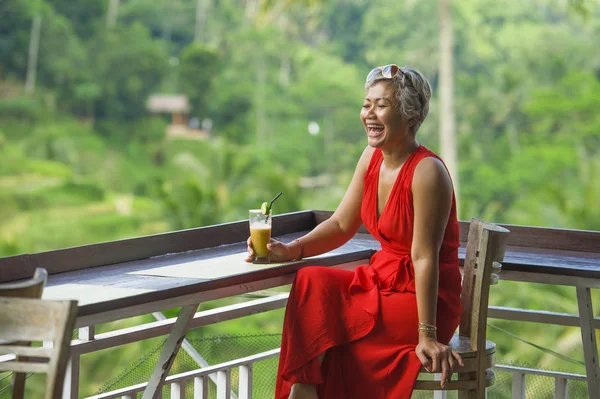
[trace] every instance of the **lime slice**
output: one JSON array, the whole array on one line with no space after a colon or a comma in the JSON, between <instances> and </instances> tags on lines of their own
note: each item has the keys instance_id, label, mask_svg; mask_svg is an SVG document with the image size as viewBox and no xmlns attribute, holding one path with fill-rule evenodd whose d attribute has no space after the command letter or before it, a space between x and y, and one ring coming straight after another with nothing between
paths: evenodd
<instances>
[{"instance_id":1,"label":"lime slice","mask_svg":"<svg viewBox=\"0 0 600 399\"><path fill-rule=\"evenodd\" d=\"M267 215L269 212L269 204L267 202L263 202L261 206L261 212L265 215Z\"/></svg>"}]
</instances>

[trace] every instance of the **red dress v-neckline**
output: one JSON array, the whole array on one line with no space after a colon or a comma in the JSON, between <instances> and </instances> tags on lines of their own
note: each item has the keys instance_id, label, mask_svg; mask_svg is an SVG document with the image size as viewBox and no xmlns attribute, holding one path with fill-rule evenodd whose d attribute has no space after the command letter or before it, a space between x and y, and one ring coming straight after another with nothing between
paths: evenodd
<instances>
[{"instance_id":1,"label":"red dress v-neckline","mask_svg":"<svg viewBox=\"0 0 600 399\"><path fill-rule=\"evenodd\" d=\"M376 225L379 225L379 222L385 214L388 207L394 196L397 191L397 187L404 171L406 170L405 165L407 165L415 155L415 154L419 152L423 145L419 145L407 158L401 166L395 179L381 214L378 214L379 196L379 185L381 169L384 159L382 151L379 149L375 150L380 152L380 158L377 163L376 167L377 171L375 178L375 199L373 202L375 205L374 214L375 212L375 219Z\"/></svg>"}]
</instances>

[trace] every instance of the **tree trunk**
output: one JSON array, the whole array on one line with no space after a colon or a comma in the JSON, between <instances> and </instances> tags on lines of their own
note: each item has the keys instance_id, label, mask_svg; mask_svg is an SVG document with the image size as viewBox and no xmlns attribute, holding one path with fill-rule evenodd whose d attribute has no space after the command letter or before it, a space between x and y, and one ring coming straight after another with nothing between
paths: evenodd
<instances>
[{"instance_id":1,"label":"tree trunk","mask_svg":"<svg viewBox=\"0 0 600 399\"><path fill-rule=\"evenodd\" d=\"M290 81L291 68L292 64L292 60L290 55L284 48L280 52L280 61L279 80L279 84L283 86L288 86ZM285 42L289 42L289 36L290 22L287 13L282 13L278 19L277 24L280 29L281 33L281 39Z\"/></svg>"},{"instance_id":2,"label":"tree trunk","mask_svg":"<svg viewBox=\"0 0 600 399\"><path fill-rule=\"evenodd\" d=\"M266 134L266 100L265 95L266 87L266 70L265 72L266 64L263 54L256 54L256 80L255 99L256 121L256 146L262 146L266 145L265 139L267 139Z\"/></svg>"},{"instance_id":3,"label":"tree trunk","mask_svg":"<svg viewBox=\"0 0 600 399\"><path fill-rule=\"evenodd\" d=\"M208 0L197 0L196 10L195 33L194 37L194 41L197 42L203 43L205 38L206 26L208 7Z\"/></svg>"},{"instance_id":4,"label":"tree trunk","mask_svg":"<svg viewBox=\"0 0 600 399\"><path fill-rule=\"evenodd\" d=\"M453 180L455 193L458 203L459 195L459 185L456 128L453 86L453 37L452 18L450 13L449 4L450 0L439 0L440 30L440 54L439 75L440 107L440 138L441 156L447 166Z\"/></svg>"},{"instance_id":5,"label":"tree trunk","mask_svg":"<svg viewBox=\"0 0 600 399\"><path fill-rule=\"evenodd\" d=\"M245 11L245 17L244 22L246 25L250 25L254 19L258 11L258 0L246 0Z\"/></svg>"},{"instance_id":6,"label":"tree trunk","mask_svg":"<svg viewBox=\"0 0 600 399\"><path fill-rule=\"evenodd\" d=\"M118 16L118 12L119 4L120 0L109 0L109 4L106 23L108 28L110 28L115 27Z\"/></svg>"},{"instance_id":7,"label":"tree trunk","mask_svg":"<svg viewBox=\"0 0 600 399\"><path fill-rule=\"evenodd\" d=\"M40 15L34 17L32 24L29 48L27 70L26 77L25 90L26 94L32 94L35 90L39 49L41 26L41 22L42 20Z\"/></svg>"},{"instance_id":8,"label":"tree trunk","mask_svg":"<svg viewBox=\"0 0 600 399\"><path fill-rule=\"evenodd\" d=\"M284 86L288 86L290 82L291 66L291 58L288 53L282 52L280 55L280 66L279 81L280 85Z\"/></svg>"},{"instance_id":9,"label":"tree trunk","mask_svg":"<svg viewBox=\"0 0 600 399\"><path fill-rule=\"evenodd\" d=\"M334 176L335 162L334 155L335 129L334 118L335 114L333 110L329 110L325 115L324 132L324 154L326 162L326 173L330 176Z\"/></svg>"}]
</instances>

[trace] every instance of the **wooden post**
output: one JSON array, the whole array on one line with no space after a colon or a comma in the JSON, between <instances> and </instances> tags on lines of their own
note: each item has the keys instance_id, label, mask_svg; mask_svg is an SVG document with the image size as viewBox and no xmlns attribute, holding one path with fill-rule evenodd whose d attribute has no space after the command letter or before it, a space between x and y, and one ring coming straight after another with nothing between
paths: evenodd
<instances>
[{"instance_id":1,"label":"wooden post","mask_svg":"<svg viewBox=\"0 0 600 399\"><path fill-rule=\"evenodd\" d=\"M196 350L193 346L187 339L183 339L181 347L196 363L200 368L207 367L210 365ZM161 312L155 312L151 314L158 320L165 320L168 318ZM216 386L217 382L217 378L215 374L210 374L205 378L209 378ZM233 389L230 394L232 399L238 399L238 398Z\"/></svg>"},{"instance_id":2,"label":"wooden post","mask_svg":"<svg viewBox=\"0 0 600 399\"><path fill-rule=\"evenodd\" d=\"M72 355L66 369L65 376L65 380L63 388L63 399L78 399L79 389L80 360L80 355Z\"/></svg>"},{"instance_id":3,"label":"wooden post","mask_svg":"<svg viewBox=\"0 0 600 399\"><path fill-rule=\"evenodd\" d=\"M198 304L183 307L180 312L160 355L157 363L153 371L147 386L143 394L142 399L157 399L162 391L162 387L187 331L190 323L198 307Z\"/></svg>"},{"instance_id":4,"label":"wooden post","mask_svg":"<svg viewBox=\"0 0 600 399\"><path fill-rule=\"evenodd\" d=\"M591 296L590 287L576 287L582 338L584 353L588 391L591 396L594 393L600 393L600 374L598 350L596 339L596 335L594 327L594 319Z\"/></svg>"},{"instance_id":5,"label":"wooden post","mask_svg":"<svg viewBox=\"0 0 600 399\"><path fill-rule=\"evenodd\" d=\"M457 394L457 399L478 399L476 390L471 389L469 390L459 390ZM470 372L468 373L458 373L457 377L458 381L477 381L477 373Z\"/></svg>"}]
</instances>

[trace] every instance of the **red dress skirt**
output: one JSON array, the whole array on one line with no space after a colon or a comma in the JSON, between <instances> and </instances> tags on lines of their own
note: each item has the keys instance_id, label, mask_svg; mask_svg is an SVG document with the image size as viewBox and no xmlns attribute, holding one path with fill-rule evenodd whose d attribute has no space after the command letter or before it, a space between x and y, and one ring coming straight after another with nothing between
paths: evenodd
<instances>
[{"instance_id":1,"label":"red dress skirt","mask_svg":"<svg viewBox=\"0 0 600 399\"><path fill-rule=\"evenodd\" d=\"M410 156L401 169L379 220L377 218L377 192L379 172L383 158L381 151L375 150L364 178L364 188L361 215L364 225L381 244L382 249L371 258L369 265L359 266L353 271L322 267L306 267L298 271L287 305L283 328L281 349L275 399L288 399L292 383L315 384L320 399L395 399L410 398L421 364L414 351L418 341L418 319L413 266L410 255L413 231L413 219L412 180L415 168L424 157L438 157L421 145ZM437 309L438 341L448 343L459 323L461 312L461 278L458 266L459 229L454 198L439 257L439 283ZM319 365L318 356L326 351L323 363Z\"/></svg>"}]
</instances>

